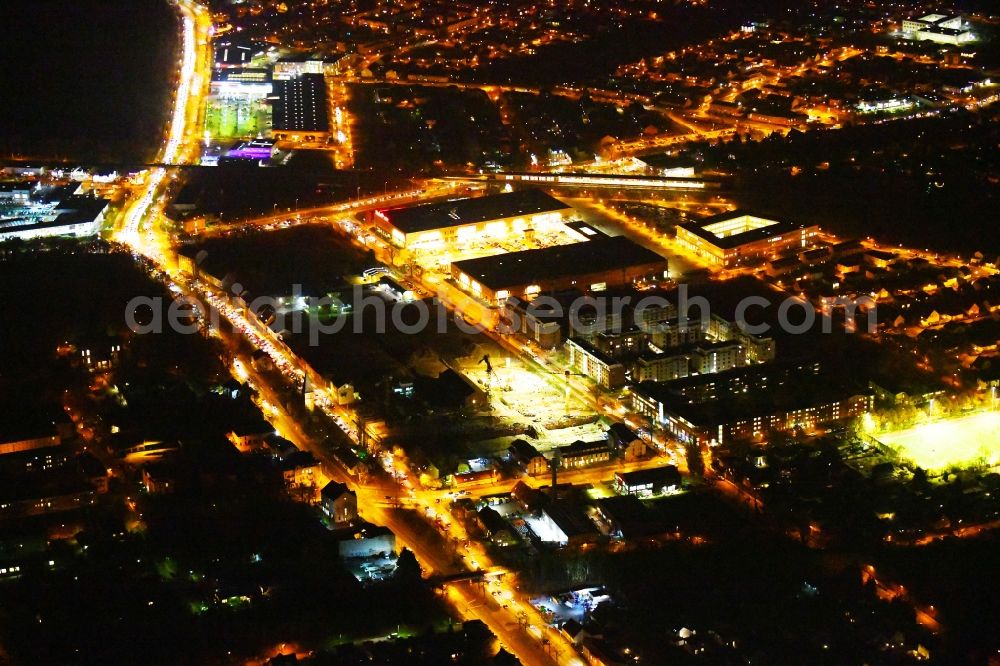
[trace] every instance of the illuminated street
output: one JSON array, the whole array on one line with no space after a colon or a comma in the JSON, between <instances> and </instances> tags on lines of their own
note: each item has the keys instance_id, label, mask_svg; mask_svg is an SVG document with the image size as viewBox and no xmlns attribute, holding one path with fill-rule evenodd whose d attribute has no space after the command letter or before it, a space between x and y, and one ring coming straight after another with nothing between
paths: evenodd
<instances>
[{"instance_id":1,"label":"illuminated street","mask_svg":"<svg viewBox=\"0 0 1000 666\"><path fill-rule=\"evenodd\" d=\"M0 13L10 32L11 97L0 112L0 289L12 312L0 343L0 663L505 664L782 663L986 663L1000 653L995 627L1000 590L992 576L1000 524L1000 252L995 239L1000 138L999 19L986 9L902 1L754 5L712 1L475 4L318 1L81 0L52 13L15 0Z\"/></svg>"}]
</instances>

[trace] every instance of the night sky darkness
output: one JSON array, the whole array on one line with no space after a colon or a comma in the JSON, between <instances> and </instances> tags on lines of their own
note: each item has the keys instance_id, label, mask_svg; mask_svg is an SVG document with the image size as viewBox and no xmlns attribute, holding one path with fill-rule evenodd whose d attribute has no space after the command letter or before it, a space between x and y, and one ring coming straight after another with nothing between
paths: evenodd
<instances>
[{"instance_id":1,"label":"night sky darkness","mask_svg":"<svg viewBox=\"0 0 1000 666\"><path fill-rule=\"evenodd\" d=\"M171 87L177 20L166 0L3 0L0 4L0 17L5 43L0 55L4 94L0 109L0 160L22 155L46 159L61 158L92 162L142 159L155 152L166 116L167 98Z\"/></svg>"}]
</instances>

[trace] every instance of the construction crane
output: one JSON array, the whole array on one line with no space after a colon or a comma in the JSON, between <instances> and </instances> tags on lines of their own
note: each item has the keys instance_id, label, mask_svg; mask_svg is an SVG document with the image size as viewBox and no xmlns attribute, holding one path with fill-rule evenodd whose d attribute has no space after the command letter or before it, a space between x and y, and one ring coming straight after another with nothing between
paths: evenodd
<instances>
[{"instance_id":1,"label":"construction crane","mask_svg":"<svg viewBox=\"0 0 1000 666\"><path fill-rule=\"evenodd\" d=\"M480 364L485 364L486 372L486 379L484 385L484 390L488 404L491 404L491 391L494 373L489 354L485 354L480 360Z\"/></svg>"},{"instance_id":2,"label":"construction crane","mask_svg":"<svg viewBox=\"0 0 1000 666\"><path fill-rule=\"evenodd\" d=\"M561 374L565 377L564 398L564 410L569 417L570 392L571 394L570 377L573 376L586 377L586 373L573 372L567 369L562 373L555 371L550 371L551 373L556 375Z\"/></svg>"}]
</instances>

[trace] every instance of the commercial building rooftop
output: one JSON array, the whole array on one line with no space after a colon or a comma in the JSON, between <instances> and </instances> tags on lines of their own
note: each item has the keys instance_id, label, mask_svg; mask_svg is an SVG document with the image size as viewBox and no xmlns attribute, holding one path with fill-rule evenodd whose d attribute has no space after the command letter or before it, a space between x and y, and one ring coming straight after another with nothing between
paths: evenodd
<instances>
[{"instance_id":1,"label":"commercial building rooftop","mask_svg":"<svg viewBox=\"0 0 1000 666\"><path fill-rule=\"evenodd\" d=\"M921 17L919 21L929 24L938 24L956 18L954 15L940 14L933 13Z\"/></svg>"},{"instance_id":2,"label":"commercial building rooftop","mask_svg":"<svg viewBox=\"0 0 1000 666\"><path fill-rule=\"evenodd\" d=\"M620 478L622 482L625 486L630 488L643 485L660 486L680 485L681 481L681 476L676 466L672 465L669 465L657 468L651 468L629 472L616 472L616 476Z\"/></svg>"},{"instance_id":3,"label":"commercial building rooftop","mask_svg":"<svg viewBox=\"0 0 1000 666\"><path fill-rule=\"evenodd\" d=\"M666 258L622 236L598 238L585 242L517 252L456 262L453 266L491 289L500 289L513 285L527 284L555 279L575 274L590 274L661 262L666 266Z\"/></svg>"},{"instance_id":4,"label":"commercial building rooftop","mask_svg":"<svg viewBox=\"0 0 1000 666\"><path fill-rule=\"evenodd\" d=\"M76 233L71 227L75 225L91 225L92 234L97 232L96 224L110 204L109 199L80 195L71 195L61 198L58 202L32 203L0 214L0 238L4 238L37 232L33 235L57 235L63 233Z\"/></svg>"},{"instance_id":5,"label":"commercial building rooftop","mask_svg":"<svg viewBox=\"0 0 1000 666\"><path fill-rule=\"evenodd\" d=\"M56 208L60 215L53 221L55 225L66 224L72 224L93 221L109 206L110 200L93 196L73 195L61 200Z\"/></svg>"},{"instance_id":6,"label":"commercial building rooftop","mask_svg":"<svg viewBox=\"0 0 1000 666\"><path fill-rule=\"evenodd\" d=\"M613 524L623 538L631 538L651 535L663 531L665 527L662 522L640 499L633 495L617 495L610 497L598 499L596 505L600 515Z\"/></svg>"},{"instance_id":7,"label":"commercial building rooftop","mask_svg":"<svg viewBox=\"0 0 1000 666\"><path fill-rule=\"evenodd\" d=\"M742 245L785 233L804 226L792 222L770 219L752 211L742 209L712 216L698 221L683 223L678 226L722 249L734 248Z\"/></svg>"},{"instance_id":8,"label":"commercial building rooftop","mask_svg":"<svg viewBox=\"0 0 1000 666\"><path fill-rule=\"evenodd\" d=\"M591 535L596 533L596 529L579 507L562 503L550 505L543 511L566 537L571 538Z\"/></svg>"},{"instance_id":9,"label":"commercial building rooftop","mask_svg":"<svg viewBox=\"0 0 1000 666\"><path fill-rule=\"evenodd\" d=\"M405 233L413 233L448 227L472 224L493 220L565 210L568 205L540 190L534 189L527 189L508 193L481 197L460 199L439 203L431 203L381 211L394 227Z\"/></svg>"},{"instance_id":10,"label":"commercial building rooftop","mask_svg":"<svg viewBox=\"0 0 1000 666\"><path fill-rule=\"evenodd\" d=\"M327 106L326 84L323 75L306 73L297 78L279 81L274 84L273 107L273 130L280 131L325 132L329 130Z\"/></svg>"}]
</instances>

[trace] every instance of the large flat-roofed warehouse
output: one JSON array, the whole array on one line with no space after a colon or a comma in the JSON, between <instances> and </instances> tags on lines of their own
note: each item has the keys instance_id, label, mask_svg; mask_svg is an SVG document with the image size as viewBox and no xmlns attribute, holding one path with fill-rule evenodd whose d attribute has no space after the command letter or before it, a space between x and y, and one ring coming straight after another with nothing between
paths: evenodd
<instances>
[{"instance_id":1,"label":"large flat-roofed warehouse","mask_svg":"<svg viewBox=\"0 0 1000 666\"><path fill-rule=\"evenodd\" d=\"M499 304L512 297L528 301L543 292L557 291L575 287L585 291L599 291L605 288L628 284L644 279L659 280L666 276L667 260L658 254L639 245L625 237L612 237L600 236L584 242L471 259L453 263L451 267L452 276L463 289L491 304Z\"/></svg>"},{"instance_id":2,"label":"large flat-roofed warehouse","mask_svg":"<svg viewBox=\"0 0 1000 666\"><path fill-rule=\"evenodd\" d=\"M321 74L304 74L298 77L274 82L274 94L271 98L273 105L273 120L272 133L275 139L280 140L291 139L295 140L316 141L325 140L329 133L329 122L327 110L327 98L325 77Z\"/></svg>"},{"instance_id":3,"label":"large flat-roofed warehouse","mask_svg":"<svg viewBox=\"0 0 1000 666\"><path fill-rule=\"evenodd\" d=\"M800 249L812 245L820 227L813 225L809 226L766 218L748 211L739 210L713 216L702 220L680 224L677 228L677 242L711 264L728 267L776 258L779 254L794 249Z\"/></svg>"},{"instance_id":4,"label":"large flat-roofed warehouse","mask_svg":"<svg viewBox=\"0 0 1000 666\"><path fill-rule=\"evenodd\" d=\"M573 208L538 189L527 189L504 194L417 205L374 212L375 230L395 245L401 247L432 247L440 244L470 240L483 235L503 236L511 232L521 232L563 220Z\"/></svg>"}]
</instances>

